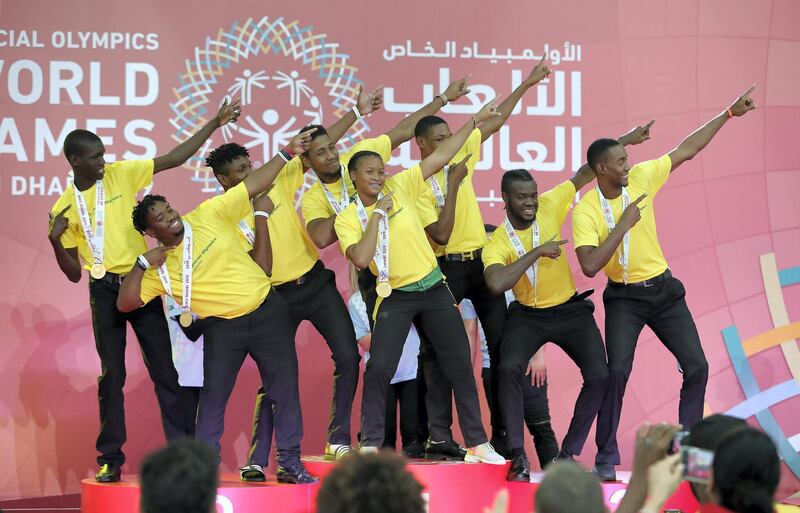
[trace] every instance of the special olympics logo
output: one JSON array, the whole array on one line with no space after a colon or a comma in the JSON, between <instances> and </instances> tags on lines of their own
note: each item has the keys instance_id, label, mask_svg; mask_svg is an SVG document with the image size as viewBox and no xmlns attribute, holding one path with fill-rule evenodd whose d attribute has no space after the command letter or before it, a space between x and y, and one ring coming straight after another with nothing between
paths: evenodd
<instances>
[{"instance_id":1,"label":"special olympics logo","mask_svg":"<svg viewBox=\"0 0 800 513\"><path fill-rule=\"evenodd\" d=\"M220 29L216 38L208 37L203 47L195 47L194 58L185 60L185 72L179 75L174 100L170 105L173 115L170 121L175 130L172 138L179 142L186 140L216 114L223 97L241 97L242 115L237 124L230 124L217 131L184 166L192 171L191 181L200 183L203 192L219 192L219 187L210 169L205 166L205 158L212 149L225 142L237 142L250 149L254 162L266 162L302 127L308 124L322 124L325 119L337 119L353 106L360 82L356 77L357 69L348 64L349 56L340 52L338 43L328 42L326 34L315 33L312 27L301 27L298 21L285 22L283 18L272 20L265 16L258 21L249 18L243 24L235 23L226 30ZM370 127L361 119L340 143L344 148L360 140Z\"/></svg>"}]
</instances>

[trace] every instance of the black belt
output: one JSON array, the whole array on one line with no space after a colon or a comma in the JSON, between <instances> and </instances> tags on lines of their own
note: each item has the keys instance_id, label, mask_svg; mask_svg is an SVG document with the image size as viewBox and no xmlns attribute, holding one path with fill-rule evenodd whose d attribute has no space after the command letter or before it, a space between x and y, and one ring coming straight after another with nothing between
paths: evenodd
<instances>
[{"instance_id":1,"label":"black belt","mask_svg":"<svg viewBox=\"0 0 800 513\"><path fill-rule=\"evenodd\" d=\"M319 259L312 267L309 271L297 278L293 280L285 282L279 285L276 285L275 288L279 290L284 287L289 288L289 287L298 286L303 284L310 280L311 277L318 272L323 269L324 266Z\"/></svg>"},{"instance_id":2,"label":"black belt","mask_svg":"<svg viewBox=\"0 0 800 513\"><path fill-rule=\"evenodd\" d=\"M621 283L608 280L608 286L623 287L651 287L655 285L668 279L672 278L671 270L667 269L665 272L652 278L640 282L630 283Z\"/></svg>"},{"instance_id":3,"label":"black belt","mask_svg":"<svg viewBox=\"0 0 800 513\"><path fill-rule=\"evenodd\" d=\"M121 285L126 275L121 275L113 273L106 272L103 277L98 279L96 278L90 277L91 280L96 281L101 281L112 284L117 285Z\"/></svg>"},{"instance_id":4,"label":"black belt","mask_svg":"<svg viewBox=\"0 0 800 513\"><path fill-rule=\"evenodd\" d=\"M466 252L446 254L442 258L447 261L469 261L476 260L480 259L482 251L481 249L477 249L477 250Z\"/></svg>"}]
</instances>

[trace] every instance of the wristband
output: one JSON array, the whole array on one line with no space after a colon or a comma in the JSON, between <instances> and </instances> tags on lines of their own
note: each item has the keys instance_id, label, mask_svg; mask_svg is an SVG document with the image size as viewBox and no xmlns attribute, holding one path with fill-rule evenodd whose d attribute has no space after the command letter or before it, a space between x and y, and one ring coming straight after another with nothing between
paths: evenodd
<instances>
[{"instance_id":1,"label":"wristband","mask_svg":"<svg viewBox=\"0 0 800 513\"><path fill-rule=\"evenodd\" d=\"M449 102L449 101L444 93L437 95L438 99L439 97L443 102L444 106L446 106Z\"/></svg>"},{"instance_id":2,"label":"wristband","mask_svg":"<svg viewBox=\"0 0 800 513\"><path fill-rule=\"evenodd\" d=\"M138 267L143 271L145 271L151 267L149 262L144 255L139 255L137 258L136 262L136 266Z\"/></svg>"},{"instance_id":3,"label":"wristband","mask_svg":"<svg viewBox=\"0 0 800 513\"><path fill-rule=\"evenodd\" d=\"M254 212L254 216L257 217L264 217L265 219L270 217L270 213L269 213L265 211L258 210Z\"/></svg>"},{"instance_id":4,"label":"wristband","mask_svg":"<svg viewBox=\"0 0 800 513\"><path fill-rule=\"evenodd\" d=\"M473 122L473 129L477 128L478 123L475 115L474 115L471 117Z\"/></svg>"},{"instance_id":5,"label":"wristband","mask_svg":"<svg viewBox=\"0 0 800 513\"><path fill-rule=\"evenodd\" d=\"M732 118L733 116L733 114L730 108L728 108L726 112L727 112L727 115L728 119Z\"/></svg>"},{"instance_id":6,"label":"wristband","mask_svg":"<svg viewBox=\"0 0 800 513\"><path fill-rule=\"evenodd\" d=\"M358 120L362 118L363 117L359 110L358 111L357 105L354 105L352 109L357 119Z\"/></svg>"},{"instance_id":7,"label":"wristband","mask_svg":"<svg viewBox=\"0 0 800 513\"><path fill-rule=\"evenodd\" d=\"M375 209L374 209L372 213L374 214L376 213L380 215L384 218L385 218L387 217L387 213L383 209L377 208Z\"/></svg>"},{"instance_id":8,"label":"wristband","mask_svg":"<svg viewBox=\"0 0 800 513\"><path fill-rule=\"evenodd\" d=\"M279 154L284 161L288 163L289 161L293 159L295 155L293 151L287 146L283 146L279 151Z\"/></svg>"}]
</instances>

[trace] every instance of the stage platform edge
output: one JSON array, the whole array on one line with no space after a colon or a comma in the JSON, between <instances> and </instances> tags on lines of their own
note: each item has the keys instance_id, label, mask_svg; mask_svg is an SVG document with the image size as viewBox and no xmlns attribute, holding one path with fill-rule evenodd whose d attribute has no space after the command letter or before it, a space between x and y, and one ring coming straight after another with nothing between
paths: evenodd
<instances>
[{"instance_id":1,"label":"stage platform edge","mask_svg":"<svg viewBox=\"0 0 800 513\"><path fill-rule=\"evenodd\" d=\"M497 491L503 487L509 488L509 513L530 513L533 509L533 499L542 473L533 473L531 483L508 483L505 478L509 463L501 466L458 462L430 462L423 460L409 460L408 468L423 486L429 513L482 513L484 507L490 506ZM238 474L221 473L217 499L217 513L314 513L316 497L320 485L295 485L279 484L271 475L265 483L241 483ZM137 475L124 475L119 483L98 483L91 479L82 480L81 513L139 513L139 484ZM664 505L665 509L677 509L687 513L696 511L698 506L687 484L683 482L675 495ZM620 472L621 481L602 484L605 501L611 510L615 509L624 494L629 473ZM323 479L335 464L318 457L306 457L304 461L309 472Z\"/></svg>"}]
</instances>

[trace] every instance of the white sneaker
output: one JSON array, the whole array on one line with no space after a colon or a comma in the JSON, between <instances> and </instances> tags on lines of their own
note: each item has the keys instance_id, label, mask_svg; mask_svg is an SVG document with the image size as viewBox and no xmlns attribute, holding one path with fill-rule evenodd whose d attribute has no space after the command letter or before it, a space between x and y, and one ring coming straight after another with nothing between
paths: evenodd
<instances>
[{"instance_id":1,"label":"white sneaker","mask_svg":"<svg viewBox=\"0 0 800 513\"><path fill-rule=\"evenodd\" d=\"M363 446L359 448L359 453L364 454L376 454L380 451L378 447L370 446Z\"/></svg>"},{"instance_id":2,"label":"white sneaker","mask_svg":"<svg viewBox=\"0 0 800 513\"><path fill-rule=\"evenodd\" d=\"M502 465L506 463L506 460L499 454L498 454L490 443L486 442L477 446L473 447L467 449L467 454L464 459L465 462L476 463L481 462L496 465Z\"/></svg>"},{"instance_id":3,"label":"white sneaker","mask_svg":"<svg viewBox=\"0 0 800 513\"><path fill-rule=\"evenodd\" d=\"M324 455L324 460L333 460L338 461L353 449L348 445L340 444L333 444L327 443L325 448Z\"/></svg>"}]
</instances>

